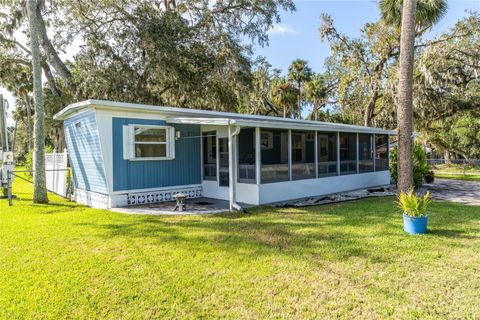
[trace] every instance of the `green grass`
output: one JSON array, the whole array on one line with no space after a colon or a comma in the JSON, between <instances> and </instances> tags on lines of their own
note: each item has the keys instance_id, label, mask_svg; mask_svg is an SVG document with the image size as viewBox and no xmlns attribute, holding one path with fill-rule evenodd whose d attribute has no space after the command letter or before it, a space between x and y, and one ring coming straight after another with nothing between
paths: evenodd
<instances>
[{"instance_id":1,"label":"green grass","mask_svg":"<svg viewBox=\"0 0 480 320\"><path fill-rule=\"evenodd\" d=\"M461 180L468 181L480 181L480 174L470 174L466 175L455 173L449 173L439 172L435 172L435 176L436 178L447 179Z\"/></svg>"},{"instance_id":2,"label":"green grass","mask_svg":"<svg viewBox=\"0 0 480 320\"><path fill-rule=\"evenodd\" d=\"M29 191L18 179L15 192L20 198L9 208L5 200L0 200L0 318L10 319L23 318L111 318L216 318L246 319L261 318L309 319L334 318L373 319L377 318L410 319L480 318L480 208L444 202L434 202L430 210L429 233L424 236L408 236L402 230L402 219L391 198L366 199L339 204L298 209L278 209L263 207L250 210L248 214L231 214L199 216L148 216L128 215L83 207L51 195L51 205L31 205Z\"/></svg>"},{"instance_id":3,"label":"green grass","mask_svg":"<svg viewBox=\"0 0 480 320\"><path fill-rule=\"evenodd\" d=\"M470 181L480 181L480 167L475 167L469 166L465 167L465 169L463 165L451 164L446 165L433 165L433 169L435 173L435 177L445 179L450 179Z\"/></svg>"}]
</instances>

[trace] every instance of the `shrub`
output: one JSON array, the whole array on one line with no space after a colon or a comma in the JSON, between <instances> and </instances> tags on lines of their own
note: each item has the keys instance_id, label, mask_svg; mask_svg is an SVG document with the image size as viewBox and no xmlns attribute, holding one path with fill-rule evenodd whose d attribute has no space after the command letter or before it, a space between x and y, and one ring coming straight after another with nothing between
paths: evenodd
<instances>
[{"instance_id":1,"label":"shrub","mask_svg":"<svg viewBox=\"0 0 480 320\"><path fill-rule=\"evenodd\" d=\"M415 144L413 150L413 174L414 184L415 188L420 187L423 183L430 170L427 157L421 145ZM390 157L390 170L392 179L396 184L398 180L398 172L397 168L398 158L398 152L396 146L392 151Z\"/></svg>"},{"instance_id":2,"label":"shrub","mask_svg":"<svg viewBox=\"0 0 480 320\"><path fill-rule=\"evenodd\" d=\"M415 195L413 189L407 193L401 193L398 199L397 203L398 207L402 209L403 213L411 217L421 217L426 215L428 205L431 203L430 194L428 191L423 197Z\"/></svg>"},{"instance_id":3,"label":"shrub","mask_svg":"<svg viewBox=\"0 0 480 320\"><path fill-rule=\"evenodd\" d=\"M33 171L33 157L34 149L32 148L25 156L25 170L29 171ZM46 145L45 148L45 153L52 153L54 149L53 148L53 147ZM32 176L32 175L30 172L29 174Z\"/></svg>"},{"instance_id":4,"label":"shrub","mask_svg":"<svg viewBox=\"0 0 480 320\"><path fill-rule=\"evenodd\" d=\"M429 184L434 182L434 171L430 170L425 176L424 179L425 177L425 182Z\"/></svg>"}]
</instances>

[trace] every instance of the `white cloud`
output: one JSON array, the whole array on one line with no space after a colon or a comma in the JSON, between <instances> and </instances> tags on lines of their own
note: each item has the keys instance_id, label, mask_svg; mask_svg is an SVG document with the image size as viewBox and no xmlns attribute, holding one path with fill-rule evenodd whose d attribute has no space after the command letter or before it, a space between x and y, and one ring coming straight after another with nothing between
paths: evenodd
<instances>
[{"instance_id":1,"label":"white cloud","mask_svg":"<svg viewBox=\"0 0 480 320\"><path fill-rule=\"evenodd\" d=\"M291 34L289 35L297 34L297 32L291 25L280 23L276 23L278 24L274 24L270 30L268 32L269 35L282 35Z\"/></svg>"}]
</instances>

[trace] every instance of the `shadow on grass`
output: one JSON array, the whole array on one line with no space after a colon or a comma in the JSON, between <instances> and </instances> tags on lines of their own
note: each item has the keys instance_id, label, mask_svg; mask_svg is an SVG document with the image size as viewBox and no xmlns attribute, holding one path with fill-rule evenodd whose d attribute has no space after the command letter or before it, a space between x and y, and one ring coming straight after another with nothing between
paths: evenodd
<instances>
[{"instance_id":1,"label":"shadow on grass","mask_svg":"<svg viewBox=\"0 0 480 320\"><path fill-rule=\"evenodd\" d=\"M234 254L252 256L281 254L301 258L310 258L315 257L323 259L342 260L359 257L374 263L386 263L397 258L391 254L393 247L398 252L413 247L423 241L422 245L433 245L438 237L464 238L477 237L465 234L465 230L455 229L455 224L466 224L476 217L472 212L455 218L455 223L450 223L451 229L432 229L433 239L420 240L410 237L403 232L401 215L396 212L391 199L366 199L348 203L298 209L282 209L267 207L251 209L249 214L232 213L203 216L179 216L175 217L157 216L130 216L119 214L121 218L115 215L113 223L104 224L88 223L84 225L104 230L99 234L106 239L114 237L141 238L149 239L161 245L166 243L193 251L202 250L207 246ZM449 218L448 211L445 220Z\"/></svg>"},{"instance_id":2,"label":"shadow on grass","mask_svg":"<svg viewBox=\"0 0 480 320\"><path fill-rule=\"evenodd\" d=\"M480 224L471 222L480 218L480 208L474 208L446 202L434 202L431 208L429 237L423 238L407 236L403 231L401 214L397 212L392 198L365 199L343 203L304 208L279 208L265 207L251 208L248 214L235 213L195 216L163 216L129 215L101 210L91 213L94 218L96 214L109 216L109 220L95 219L80 223L74 223L78 228L97 228L100 232L94 234L106 241L113 238L145 239L154 244L171 246L194 253L209 248L248 258L253 258L258 256L283 255L303 259L321 259L341 261L356 258L365 259L372 263L389 263L398 257L391 252L403 253L409 250L418 250L418 246L425 248L436 245L463 246L468 245L460 241L451 242L451 239L478 239L480 234ZM59 208L50 213L62 211L66 206L72 213L91 209L73 204L53 204Z\"/></svg>"},{"instance_id":3,"label":"shadow on grass","mask_svg":"<svg viewBox=\"0 0 480 320\"><path fill-rule=\"evenodd\" d=\"M471 234L473 231L467 233L465 230L459 229L445 229L429 228L427 231L427 235L431 235L433 236L450 238L463 239L478 239L480 236Z\"/></svg>"}]
</instances>

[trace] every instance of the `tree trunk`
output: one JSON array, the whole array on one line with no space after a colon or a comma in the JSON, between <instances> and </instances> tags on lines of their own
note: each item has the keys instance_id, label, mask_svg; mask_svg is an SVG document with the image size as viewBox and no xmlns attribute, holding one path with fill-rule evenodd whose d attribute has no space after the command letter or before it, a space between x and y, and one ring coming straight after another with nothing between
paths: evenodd
<instances>
[{"instance_id":1,"label":"tree trunk","mask_svg":"<svg viewBox=\"0 0 480 320\"><path fill-rule=\"evenodd\" d=\"M364 118L364 125L368 127L369 127L372 125L372 121L375 108L377 100L378 100L378 90L375 90L371 99L365 111Z\"/></svg>"},{"instance_id":2,"label":"tree trunk","mask_svg":"<svg viewBox=\"0 0 480 320\"><path fill-rule=\"evenodd\" d=\"M174 11L176 8L176 4L175 0L164 0L164 4L167 11Z\"/></svg>"},{"instance_id":3,"label":"tree trunk","mask_svg":"<svg viewBox=\"0 0 480 320\"><path fill-rule=\"evenodd\" d=\"M57 97L60 96L60 93L57 87L55 79L48 64L45 59L42 59L42 68L45 76L47 80L48 85L53 95Z\"/></svg>"},{"instance_id":4,"label":"tree trunk","mask_svg":"<svg viewBox=\"0 0 480 320\"><path fill-rule=\"evenodd\" d=\"M36 5L34 13L36 15L35 17L36 31L41 45L45 53L46 59L55 70L58 74L67 84L73 92L75 92L74 87L71 80L72 76L70 71L63 62L56 51L48 37L47 31L45 25L45 23L41 14L41 5L38 5L39 2L32 0L28 0L28 2L33 1ZM39 0L43 3L44 0Z\"/></svg>"},{"instance_id":5,"label":"tree trunk","mask_svg":"<svg viewBox=\"0 0 480 320\"><path fill-rule=\"evenodd\" d=\"M44 122L44 112L42 86L42 70L36 19L37 3L35 0L27 0L27 10L29 22L29 27L31 48L34 86L35 121L34 124L34 153L35 157L34 166L34 190L33 203L48 203L46 184L45 163L45 145Z\"/></svg>"},{"instance_id":6,"label":"tree trunk","mask_svg":"<svg viewBox=\"0 0 480 320\"><path fill-rule=\"evenodd\" d=\"M319 104L314 104L313 115L312 120L318 120L319 116L318 118L319 108L320 110Z\"/></svg>"},{"instance_id":7,"label":"tree trunk","mask_svg":"<svg viewBox=\"0 0 480 320\"><path fill-rule=\"evenodd\" d=\"M415 30L416 6L416 0L404 0L403 4L401 34L398 94L397 119L398 127L398 193L407 192L413 188L413 159L412 155L413 143L413 76L414 54Z\"/></svg>"},{"instance_id":8,"label":"tree trunk","mask_svg":"<svg viewBox=\"0 0 480 320\"><path fill-rule=\"evenodd\" d=\"M399 70L398 93L397 121L398 125L398 193L407 192L413 188L413 159L412 155L413 145L413 138L412 140L413 131L413 72L415 37L416 0L406 0L403 2L402 23L402 28L400 42L400 61Z\"/></svg>"},{"instance_id":9,"label":"tree trunk","mask_svg":"<svg viewBox=\"0 0 480 320\"><path fill-rule=\"evenodd\" d=\"M30 151L32 147L32 142L31 144L33 134L32 130L32 126L31 124L32 122L31 107L28 95L26 92L23 96L25 102L27 117L27 151Z\"/></svg>"},{"instance_id":10,"label":"tree trunk","mask_svg":"<svg viewBox=\"0 0 480 320\"><path fill-rule=\"evenodd\" d=\"M449 151L447 150L445 150L444 153L445 164L450 164L452 163L451 159L451 155Z\"/></svg>"},{"instance_id":11,"label":"tree trunk","mask_svg":"<svg viewBox=\"0 0 480 320\"><path fill-rule=\"evenodd\" d=\"M298 81L298 119L301 119L301 83L302 82Z\"/></svg>"}]
</instances>

